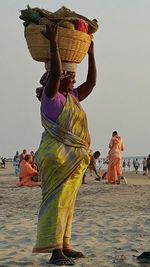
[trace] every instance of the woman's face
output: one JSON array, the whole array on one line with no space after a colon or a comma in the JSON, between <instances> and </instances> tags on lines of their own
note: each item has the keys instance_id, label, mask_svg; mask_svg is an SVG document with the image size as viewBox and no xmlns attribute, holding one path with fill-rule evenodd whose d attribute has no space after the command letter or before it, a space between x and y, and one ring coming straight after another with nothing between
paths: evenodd
<instances>
[{"instance_id":1,"label":"woman's face","mask_svg":"<svg viewBox=\"0 0 150 267\"><path fill-rule=\"evenodd\" d=\"M33 162L33 158L31 154L28 161L28 163L32 164Z\"/></svg>"},{"instance_id":2,"label":"woman's face","mask_svg":"<svg viewBox=\"0 0 150 267\"><path fill-rule=\"evenodd\" d=\"M72 91L73 90L73 86L76 81L75 78L75 72L67 72L67 74L63 75L60 81L60 90L58 91L62 92L66 92L67 93Z\"/></svg>"}]
</instances>

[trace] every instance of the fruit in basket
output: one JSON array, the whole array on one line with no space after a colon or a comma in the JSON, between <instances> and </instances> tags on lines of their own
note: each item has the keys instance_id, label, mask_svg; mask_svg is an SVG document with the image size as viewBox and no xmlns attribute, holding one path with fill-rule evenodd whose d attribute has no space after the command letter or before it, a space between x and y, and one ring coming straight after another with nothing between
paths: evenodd
<instances>
[{"instance_id":1,"label":"fruit in basket","mask_svg":"<svg viewBox=\"0 0 150 267\"><path fill-rule=\"evenodd\" d=\"M75 30L75 28L74 24L68 21L62 20L57 24L61 27L68 28L74 30Z\"/></svg>"}]
</instances>

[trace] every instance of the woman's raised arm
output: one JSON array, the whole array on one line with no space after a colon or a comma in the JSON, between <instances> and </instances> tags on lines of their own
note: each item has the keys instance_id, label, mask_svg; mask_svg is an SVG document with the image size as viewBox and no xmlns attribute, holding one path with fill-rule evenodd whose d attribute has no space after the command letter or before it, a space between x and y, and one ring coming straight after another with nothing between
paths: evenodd
<instances>
[{"instance_id":1,"label":"woman's raised arm","mask_svg":"<svg viewBox=\"0 0 150 267\"><path fill-rule=\"evenodd\" d=\"M50 44L50 51L51 55L50 66L50 74L45 87L45 93L48 98L53 98L59 90L60 82L60 78L62 74L62 67L61 60L59 52L58 43L58 29L57 25L51 26L46 25L46 31L41 33L49 40Z\"/></svg>"},{"instance_id":2,"label":"woman's raised arm","mask_svg":"<svg viewBox=\"0 0 150 267\"><path fill-rule=\"evenodd\" d=\"M92 91L94 87L96 84L96 67L94 53L94 44L92 40L90 47L89 46L88 57L88 69L87 80L77 88L78 92L78 96L79 100L80 101L84 100Z\"/></svg>"}]
</instances>

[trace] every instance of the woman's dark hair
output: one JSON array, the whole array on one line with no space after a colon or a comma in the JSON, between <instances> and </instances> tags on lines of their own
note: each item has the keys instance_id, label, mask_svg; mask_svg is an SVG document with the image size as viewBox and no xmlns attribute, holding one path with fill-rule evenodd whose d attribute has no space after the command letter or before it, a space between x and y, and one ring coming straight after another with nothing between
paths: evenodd
<instances>
[{"instance_id":1,"label":"woman's dark hair","mask_svg":"<svg viewBox=\"0 0 150 267\"><path fill-rule=\"evenodd\" d=\"M31 155L29 154L28 154L24 157L25 161L29 162L27 161L30 159Z\"/></svg>"},{"instance_id":2,"label":"woman's dark hair","mask_svg":"<svg viewBox=\"0 0 150 267\"><path fill-rule=\"evenodd\" d=\"M49 77L50 74L47 72L45 72L40 79L40 84L43 86L45 86Z\"/></svg>"},{"instance_id":3,"label":"woman's dark hair","mask_svg":"<svg viewBox=\"0 0 150 267\"><path fill-rule=\"evenodd\" d=\"M114 131L112 134L113 136L118 135L117 131Z\"/></svg>"},{"instance_id":4,"label":"woman's dark hair","mask_svg":"<svg viewBox=\"0 0 150 267\"><path fill-rule=\"evenodd\" d=\"M100 156L101 155L99 151L95 151L94 154L95 155Z\"/></svg>"}]
</instances>

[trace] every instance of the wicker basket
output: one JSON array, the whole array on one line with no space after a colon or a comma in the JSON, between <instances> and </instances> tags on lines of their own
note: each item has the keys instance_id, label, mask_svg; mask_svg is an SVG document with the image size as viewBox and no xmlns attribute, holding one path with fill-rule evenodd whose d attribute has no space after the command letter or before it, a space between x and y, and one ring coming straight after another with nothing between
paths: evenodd
<instances>
[{"instance_id":1,"label":"wicker basket","mask_svg":"<svg viewBox=\"0 0 150 267\"><path fill-rule=\"evenodd\" d=\"M91 41L91 36L83 32L66 28L60 27L58 29L58 43L61 59L62 61L66 61L70 62L79 63L82 61L86 54L89 48ZM37 61L44 62L48 60L50 60L50 47L49 42L41 33L42 30L46 30L44 25L40 25L30 24L29 26L25 28L25 37L27 42L28 48L33 59Z\"/></svg>"}]
</instances>

